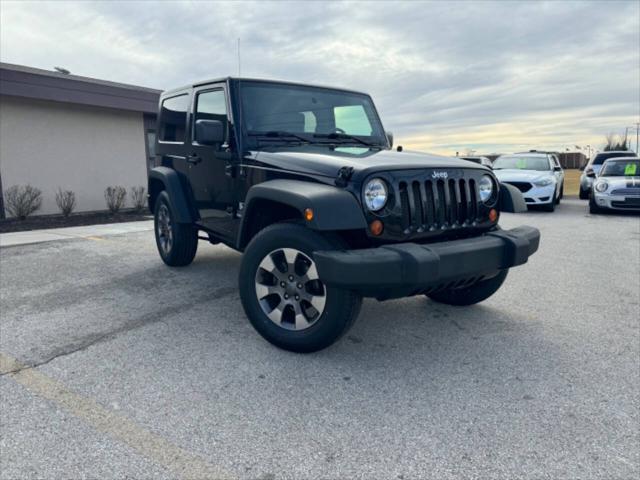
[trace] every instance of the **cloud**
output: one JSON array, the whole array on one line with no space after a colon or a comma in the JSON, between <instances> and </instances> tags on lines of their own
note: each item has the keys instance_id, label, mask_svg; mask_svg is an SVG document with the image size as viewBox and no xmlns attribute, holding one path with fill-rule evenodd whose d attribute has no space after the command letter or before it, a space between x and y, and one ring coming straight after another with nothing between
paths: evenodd
<instances>
[{"instance_id":1,"label":"cloud","mask_svg":"<svg viewBox=\"0 0 640 480\"><path fill-rule=\"evenodd\" d=\"M387 129L393 130L398 141L408 147L450 153L467 149L505 151L528 148L560 148L577 144L601 144L608 131L622 132L640 117L640 4L636 2L353 2L198 2L2 2L1 9L0 59L49 69L58 64L77 74L166 89L197 80L238 73L236 42L241 37L242 75L343 86L372 93Z\"/></svg>"}]
</instances>

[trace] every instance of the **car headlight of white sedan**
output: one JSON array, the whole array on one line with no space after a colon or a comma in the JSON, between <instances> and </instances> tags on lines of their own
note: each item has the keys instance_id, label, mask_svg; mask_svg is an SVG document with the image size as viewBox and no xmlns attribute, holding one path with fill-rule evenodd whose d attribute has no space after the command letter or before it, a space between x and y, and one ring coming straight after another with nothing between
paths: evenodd
<instances>
[{"instance_id":1,"label":"car headlight of white sedan","mask_svg":"<svg viewBox=\"0 0 640 480\"><path fill-rule=\"evenodd\" d=\"M601 182L596 183L595 187L594 187L596 191L601 193L606 191L608 187L608 186L607 182L603 181L599 181Z\"/></svg>"},{"instance_id":2,"label":"car headlight of white sedan","mask_svg":"<svg viewBox=\"0 0 640 480\"><path fill-rule=\"evenodd\" d=\"M548 186L556 182L554 177L544 177L533 182L535 186L542 187Z\"/></svg>"}]
</instances>

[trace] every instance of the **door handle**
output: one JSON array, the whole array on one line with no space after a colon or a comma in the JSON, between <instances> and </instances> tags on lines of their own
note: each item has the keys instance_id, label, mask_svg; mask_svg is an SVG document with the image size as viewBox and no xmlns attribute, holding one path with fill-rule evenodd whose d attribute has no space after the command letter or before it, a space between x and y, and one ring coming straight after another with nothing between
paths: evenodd
<instances>
[{"instance_id":1,"label":"door handle","mask_svg":"<svg viewBox=\"0 0 640 480\"><path fill-rule=\"evenodd\" d=\"M198 156L198 155L194 153L187 157L187 162L194 165L200 163L202 160L202 158Z\"/></svg>"}]
</instances>

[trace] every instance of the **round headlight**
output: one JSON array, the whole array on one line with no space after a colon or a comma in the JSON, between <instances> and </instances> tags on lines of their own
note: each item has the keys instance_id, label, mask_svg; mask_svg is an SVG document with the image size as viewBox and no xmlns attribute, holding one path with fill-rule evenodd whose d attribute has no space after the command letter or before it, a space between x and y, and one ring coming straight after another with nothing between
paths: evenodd
<instances>
[{"instance_id":1,"label":"round headlight","mask_svg":"<svg viewBox=\"0 0 640 480\"><path fill-rule=\"evenodd\" d=\"M388 193L386 185L384 181L378 178L374 178L367 183L364 189L364 197L365 203L368 209L373 212L381 210L386 205L388 197Z\"/></svg>"},{"instance_id":2,"label":"round headlight","mask_svg":"<svg viewBox=\"0 0 640 480\"><path fill-rule=\"evenodd\" d=\"M484 175L481 179L478 184L478 188L481 201L485 203L489 202L493 197L494 185L493 181L489 175Z\"/></svg>"},{"instance_id":3,"label":"round headlight","mask_svg":"<svg viewBox=\"0 0 640 480\"><path fill-rule=\"evenodd\" d=\"M607 191L608 185L607 183L603 181L596 184L595 187L596 191L601 192Z\"/></svg>"}]
</instances>

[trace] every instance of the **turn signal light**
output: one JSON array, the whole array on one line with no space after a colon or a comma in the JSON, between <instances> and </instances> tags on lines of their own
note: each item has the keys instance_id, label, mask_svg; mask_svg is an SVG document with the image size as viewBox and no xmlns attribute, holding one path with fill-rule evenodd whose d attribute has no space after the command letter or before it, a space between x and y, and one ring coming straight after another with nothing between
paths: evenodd
<instances>
[{"instance_id":1,"label":"turn signal light","mask_svg":"<svg viewBox=\"0 0 640 480\"><path fill-rule=\"evenodd\" d=\"M489 220L492 222L496 222L498 218L498 213L496 209L491 209L489 213Z\"/></svg>"},{"instance_id":2,"label":"turn signal light","mask_svg":"<svg viewBox=\"0 0 640 480\"><path fill-rule=\"evenodd\" d=\"M314 213L312 209L308 208L304 210L304 216L305 220L309 221L313 220L314 216Z\"/></svg>"},{"instance_id":3,"label":"turn signal light","mask_svg":"<svg viewBox=\"0 0 640 480\"><path fill-rule=\"evenodd\" d=\"M383 231L384 227L383 223L379 220L375 220L370 224L369 228L372 235L377 236L381 235Z\"/></svg>"}]
</instances>

